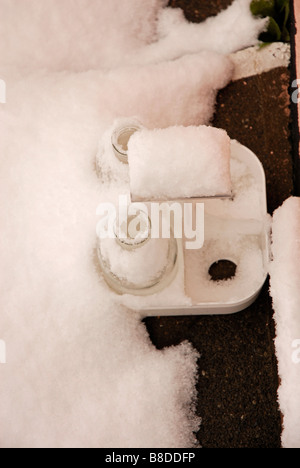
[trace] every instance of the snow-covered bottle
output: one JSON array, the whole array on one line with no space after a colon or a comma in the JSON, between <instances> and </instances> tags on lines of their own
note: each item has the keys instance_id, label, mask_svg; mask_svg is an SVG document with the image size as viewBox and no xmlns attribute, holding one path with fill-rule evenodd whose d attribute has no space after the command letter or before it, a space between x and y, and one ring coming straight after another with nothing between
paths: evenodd
<instances>
[{"instance_id":1,"label":"snow-covered bottle","mask_svg":"<svg viewBox=\"0 0 300 468\"><path fill-rule=\"evenodd\" d=\"M99 239L97 252L100 265L106 283L118 294L129 294L137 296L145 296L157 293L164 289L172 282L176 275L177 271L178 247L177 241L171 233L171 239L155 239L151 238L151 222L146 213L140 212L136 216L128 217L127 222L120 226L116 222L114 226L112 238Z\"/></svg>"},{"instance_id":2,"label":"snow-covered bottle","mask_svg":"<svg viewBox=\"0 0 300 468\"><path fill-rule=\"evenodd\" d=\"M104 133L100 141L96 161L98 175L101 177L104 182L118 181L126 183L129 183L128 162L128 143L131 136L136 132L143 128L142 124L135 118L122 118L114 121L113 125L108 128Z\"/></svg>"},{"instance_id":3,"label":"snow-covered bottle","mask_svg":"<svg viewBox=\"0 0 300 468\"><path fill-rule=\"evenodd\" d=\"M142 127L140 123L136 120L132 120L130 121L126 120L113 131L111 140L114 153L117 158L124 164L128 164L128 144L131 137L135 132L139 131Z\"/></svg>"}]
</instances>

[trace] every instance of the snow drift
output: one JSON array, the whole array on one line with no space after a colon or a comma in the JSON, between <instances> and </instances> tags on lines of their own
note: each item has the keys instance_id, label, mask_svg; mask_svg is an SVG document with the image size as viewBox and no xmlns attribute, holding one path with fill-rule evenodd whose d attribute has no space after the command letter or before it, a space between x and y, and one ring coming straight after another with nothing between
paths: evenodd
<instances>
[{"instance_id":1,"label":"snow drift","mask_svg":"<svg viewBox=\"0 0 300 468\"><path fill-rule=\"evenodd\" d=\"M273 240L272 250L274 258L271 267L271 293L275 310L276 336L275 343L281 382L279 390L279 403L284 418L282 440L283 446L287 448L300 448L300 401L299 397L300 379L300 198L290 198L274 213L273 230L272 236Z\"/></svg>"}]
</instances>

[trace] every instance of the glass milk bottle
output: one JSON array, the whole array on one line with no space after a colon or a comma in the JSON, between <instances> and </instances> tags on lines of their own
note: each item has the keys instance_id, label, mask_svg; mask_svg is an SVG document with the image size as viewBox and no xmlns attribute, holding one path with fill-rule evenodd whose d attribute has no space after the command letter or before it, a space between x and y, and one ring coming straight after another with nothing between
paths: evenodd
<instances>
[{"instance_id":1,"label":"glass milk bottle","mask_svg":"<svg viewBox=\"0 0 300 468\"><path fill-rule=\"evenodd\" d=\"M131 136L136 132L143 128L142 124L135 119L129 118L122 118L115 121L112 126L105 131L100 141L96 159L96 167L98 175L104 182L120 182L127 183L129 182L128 159L128 143Z\"/></svg>"},{"instance_id":2,"label":"glass milk bottle","mask_svg":"<svg viewBox=\"0 0 300 468\"><path fill-rule=\"evenodd\" d=\"M112 146L115 156L124 164L128 164L128 144L131 137L134 133L142 129L142 126L139 121L133 119L131 120L123 120L123 123L117 126L117 128L113 131L111 139Z\"/></svg>"},{"instance_id":3,"label":"glass milk bottle","mask_svg":"<svg viewBox=\"0 0 300 468\"><path fill-rule=\"evenodd\" d=\"M172 282L176 275L177 271L178 247L177 241L172 234L170 239L151 239L151 222L146 213L141 212L136 215L128 217L127 222L120 226L118 222L115 223L111 238L99 239L97 250L98 258L103 275L106 282L116 294L129 294L137 296L145 296L157 293L164 289Z\"/></svg>"}]
</instances>

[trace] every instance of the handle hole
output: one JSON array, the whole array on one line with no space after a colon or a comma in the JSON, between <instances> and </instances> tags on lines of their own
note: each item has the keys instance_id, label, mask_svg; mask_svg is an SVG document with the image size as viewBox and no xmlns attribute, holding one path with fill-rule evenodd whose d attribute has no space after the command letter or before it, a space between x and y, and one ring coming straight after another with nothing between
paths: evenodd
<instances>
[{"instance_id":1,"label":"handle hole","mask_svg":"<svg viewBox=\"0 0 300 468\"><path fill-rule=\"evenodd\" d=\"M209 270L209 274L211 278L212 281L217 282L222 281L226 281L232 279L236 276L237 266L234 262L233 262L229 260L224 259L217 261L210 266Z\"/></svg>"}]
</instances>

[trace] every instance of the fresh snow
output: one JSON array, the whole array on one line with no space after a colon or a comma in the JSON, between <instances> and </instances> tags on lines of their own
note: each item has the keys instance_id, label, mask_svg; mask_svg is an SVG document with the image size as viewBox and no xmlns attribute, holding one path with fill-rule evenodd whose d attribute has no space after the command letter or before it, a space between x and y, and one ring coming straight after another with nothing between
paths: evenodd
<instances>
[{"instance_id":1,"label":"fresh snow","mask_svg":"<svg viewBox=\"0 0 300 468\"><path fill-rule=\"evenodd\" d=\"M273 260L271 264L271 292L275 312L276 332L276 338L275 342L278 361L279 375L281 381L279 391L279 402L281 411L283 415L283 426L282 443L285 448L300 448L300 442L300 350L300 198L293 197L287 200L274 214L272 234L272 248Z\"/></svg>"},{"instance_id":2,"label":"fresh snow","mask_svg":"<svg viewBox=\"0 0 300 468\"><path fill-rule=\"evenodd\" d=\"M117 182L96 177L95 162L102 136L112 125L115 118L136 116L148 127L207 124L212 117L217 90L229 82L233 69L231 61L222 54L255 44L259 33L265 26L264 21L253 19L249 12L250 0L236 0L227 11L201 25L188 24L179 11L163 10L166 0L113 0L107 1L81 0L0 0L0 77L7 85L7 104L0 106L0 156L1 160L0 207L1 242L0 257L2 276L0 287L0 339L6 344L7 364L0 364L0 444L2 448L43 447L193 447L200 420L195 415L197 363L198 356L189 343L159 351L154 348L137 313L124 307L103 281L95 261L97 210L99 203L113 200L125 185L120 174Z\"/></svg>"},{"instance_id":3,"label":"fresh snow","mask_svg":"<svg viewBox=\"0 0 300 468\"><path fill-rule=\"evenodd\" d=\"M165 129L143 130L134 133L129 142L128 151L130 186L133 200L143 199L148 200L166 200L215 196L231 196L231 184L230 167L231 145L230 138L224 130L206 126L192 126L186 127L176 126Z\"/></svg>"},{"instance_id":4,"label":"fresh snow","mask_svg":"<svg viewBox=\"0 0 300 468\"><path fill-rule=\"evenodd\" d=\"M167 4L168 0L111 0L107 1L81 0L41 0L0 0L0 54L2 64L11 64L29 72L35 69L45 69L53 71L83 71L91 69L119 67L125 64L153 63L177 58L181 56L207 50L227 54L255 45L259 34L267 25L266 19L254 19L249 8L251 0L235 0L231 6L217 16L197 25L186 21L181 9L161 8Z\"/></svg>"}]
</instances>

